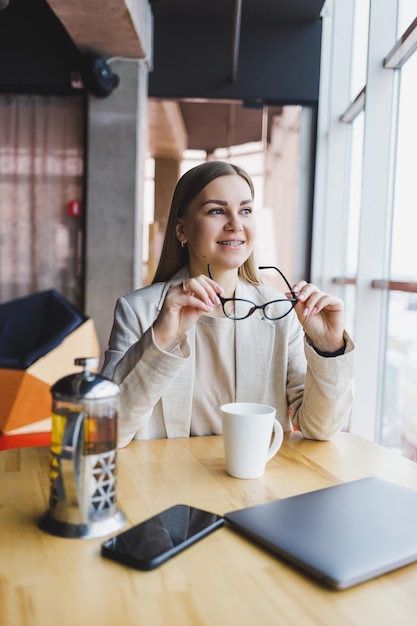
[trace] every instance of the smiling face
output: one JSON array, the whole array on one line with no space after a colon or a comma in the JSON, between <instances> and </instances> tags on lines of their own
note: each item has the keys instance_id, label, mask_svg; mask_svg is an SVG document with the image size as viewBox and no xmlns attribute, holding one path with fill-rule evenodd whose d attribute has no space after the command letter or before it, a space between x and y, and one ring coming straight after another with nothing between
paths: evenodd
<instances>
[{"instance_id":1,"label":"smiling face","mask_svg":"<svg viewBox=\"0 0 417 626\"><path fill-rule=\"evenodd\" d=\"M253 200L251 191L247 182L240 175L228 175L218 177L207 185L190 203L183 217L178 219L176 231L178 240L187 244L189 259L190 275L207 274L207 264L210 263L214 272L236 269L248 258L253 250L256 234L256 228L253 212Z\"/></svg>"}]
</instances>

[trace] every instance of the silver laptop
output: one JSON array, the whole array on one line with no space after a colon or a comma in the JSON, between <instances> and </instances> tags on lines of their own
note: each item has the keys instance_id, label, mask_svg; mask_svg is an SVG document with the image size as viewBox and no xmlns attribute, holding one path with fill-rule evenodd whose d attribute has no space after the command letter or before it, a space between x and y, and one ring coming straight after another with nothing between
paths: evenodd
<instances>
[{"instance_id":1,"label":"silver laptop","mask_svg":"<svg viewBox=\"0 0 417 626\"><path fill-rule=\"evenodd\" d=\"M229 525L315 578L322 583L335 589L344 589L417 561L417 491L376 477L370 477L228 513L224 517Z\"/></svg>"}]
</instances>

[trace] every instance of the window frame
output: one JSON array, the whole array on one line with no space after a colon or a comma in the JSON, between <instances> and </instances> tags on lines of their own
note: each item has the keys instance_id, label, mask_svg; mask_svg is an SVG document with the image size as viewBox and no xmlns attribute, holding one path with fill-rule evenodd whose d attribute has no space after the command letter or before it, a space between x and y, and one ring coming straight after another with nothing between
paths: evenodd
<instances>
[{"instance_id":1,"label":"window frame","mask_svg":"<svg viewBox=\"0 0 417 626\"><path fill-rule=\"evenodd\" d=\"M353 99L349 96L354 18L354 2L347 0L335 0L325 3L323 10L322 72L320 89L316 180L312 253L312 280L327 290L344 297L345 290L353 285L356 290L355 323L354 340L357 346L355 377L355 399L348 426L351 432L373 440L378 440L382 415L381 407L387 334L389 289L415 292L417 284L389 281L391 228L394 202L394 184L399 86L399 70L417 48L417 17L398 40L397 33L399 3L395 0L370 3L366 83ZM348 276L344 266L346 255L346 237L342 227L347 221L351 153L350 130L352 122L361 111L365 111L360 218L358 248L358 264L356 276Z\"/></svg>"}]
</instances>

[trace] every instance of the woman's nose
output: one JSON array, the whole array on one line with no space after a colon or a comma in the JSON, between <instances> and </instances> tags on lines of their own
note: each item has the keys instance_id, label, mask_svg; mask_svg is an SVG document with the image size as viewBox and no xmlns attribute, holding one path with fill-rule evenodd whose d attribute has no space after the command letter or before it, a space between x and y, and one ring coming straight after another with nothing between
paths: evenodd
<instances>
[{"instance_id":1,"label":"woman's nose","mask_svg":"<svg viewBox=\"0 0 417 626\"><path fill-rule=\"evenodd\" d=\"M225 226L226 230L240 231L242 228L242 224L240 219L239 216L232 216L228 221Z\"/></svg>"}]
</instances>

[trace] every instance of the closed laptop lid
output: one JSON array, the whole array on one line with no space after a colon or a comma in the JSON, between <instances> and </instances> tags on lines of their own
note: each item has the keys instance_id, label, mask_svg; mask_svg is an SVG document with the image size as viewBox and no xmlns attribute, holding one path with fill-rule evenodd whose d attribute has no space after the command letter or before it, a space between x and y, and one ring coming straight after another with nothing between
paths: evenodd
<instances>
[{"instance_id":1,"label":"closed laptop lid","mask_svg":"<svg viewBox=\"0 0 417 626\"><path fill-rule=\"evenodd\" d=\"M228 513L224 517L231 526L303 570L328 586L338 589L343 589L365 581L417 560L417 491L376 477L362 479Z\"/></svg>"}]
</instances>

